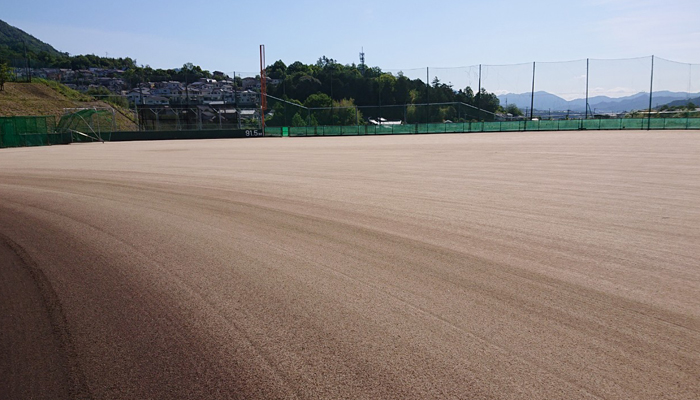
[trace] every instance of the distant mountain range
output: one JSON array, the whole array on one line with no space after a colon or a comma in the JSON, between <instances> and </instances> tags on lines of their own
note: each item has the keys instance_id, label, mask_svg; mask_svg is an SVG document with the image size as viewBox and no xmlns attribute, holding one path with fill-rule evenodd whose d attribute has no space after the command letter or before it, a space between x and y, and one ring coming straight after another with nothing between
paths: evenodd
<instances>
[{"instance_id":1,"label":"distant mountain range","mask_svg":"<svg viewBox=\"0 0 700 400\"><path fill-rule=\"evenodd\" d=\"M679 100L673 101L667 104L669 106L683 106L689 104L687 103L692 103L697 106L700 107L700 97L694 97L696 98L691 98L687 100Z\"/></svg>"},{"instance_id":2,"label":"distant mountain range","mask_svg":"<svg viewBox=\"0 0 700 400\"><path fill-rule=\"evenodd\" d=\"M648 109L649 105L649 93L643 93L617 98L613 98L606 96L596 96L588 98L591 111L598 113L618 113L627 111ZM586 98L567 101L560 97L544 91L535 92L534 105L535 110L585 112ZM654 91L652 99L652 107L654 108L671 103L671 105L679 105L686 104L689 100L698 105L700 93L673 92L667 91ZM498 96L501 105L514 104L523 110L530 109L532 93L515 94L509 93Z\"/></svg>"}]
</instances>

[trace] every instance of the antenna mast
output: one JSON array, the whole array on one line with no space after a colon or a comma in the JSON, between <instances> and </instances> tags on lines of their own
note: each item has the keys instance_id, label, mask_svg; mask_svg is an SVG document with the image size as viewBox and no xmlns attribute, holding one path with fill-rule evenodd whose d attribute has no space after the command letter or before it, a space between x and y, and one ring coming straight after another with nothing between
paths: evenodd
<instances>
[{"instance_id":1,"label":"antenna mast","mask_svg":"<svg viewBox=\"0 0 700 400\"><path fill-rule=\"evenodd\" d=\"M359 55L360 57L360 70L363 75L365 71L365 54L363 48L363 46Z\"/></svg>"}]
</instances>

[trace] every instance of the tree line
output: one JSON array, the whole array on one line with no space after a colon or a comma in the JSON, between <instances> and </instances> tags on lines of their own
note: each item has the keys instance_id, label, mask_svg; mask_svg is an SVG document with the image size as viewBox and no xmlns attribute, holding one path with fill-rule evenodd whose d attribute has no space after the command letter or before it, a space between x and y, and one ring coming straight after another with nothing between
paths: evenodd
<instances>
[{"instance_id":1,"label":"tree line","mask_svg":"<svg viewBox=\"0 0 700 400\"><path fill-rule=\"evenodd\" d=\"M402 73L395 74L384 72L381 68L355 64L343 65L323 55L315 64L305 64L298 61L288 65L280 60L266 68L266 75L280 83L267 86L268 104L274 112L268 122L272 125L350 125L366 123L369 118L383 118L389 120L400 120L408 123L463 122L475 120L493 120L495 112L504 112L496 95L482 88L480 92L468 87L458 89L441 81L436 77L428 84L420 79L410 79ZM241 77L217 76L189 62L180 68L160 69L137 65L136 59L102 57L94 55L83 55L71 56L65 53L42 50L35 52L29 50L28 55L33 67L63 68L75 70L97 68L123 70L122 78L128 87L137 87L140 83L164 81L177 81L187 84L203 78L232 79L235 86L241 87ZM520 110L508 110L516 114Z\"/></svg>"},{"instance_id":2,"label":"tree line","mask_svg":"<svg viewBox=\"0 0 700 400\"><path fill-rule=\"evenodd\" d=\"M268 96L268 106L274 110L273 117L268 120L269 125L350 125L366 123L365 118L383 118L387 120L400 120L408 123L463 122L474 120L493 120L494 113L502 111L497 96L483 89L477 93L470 87L456 89L435 77L429 84L419 79L411 79L400 72L396 75L382 71L379 67L368 67L364 65L344 65L324 56L311 66L298 61L287 66L281 59L266 68L266 74L269 78L277 80L279 84L267 86L267 94L284 101L277 101Z\"/></svg>"}]
</instances>

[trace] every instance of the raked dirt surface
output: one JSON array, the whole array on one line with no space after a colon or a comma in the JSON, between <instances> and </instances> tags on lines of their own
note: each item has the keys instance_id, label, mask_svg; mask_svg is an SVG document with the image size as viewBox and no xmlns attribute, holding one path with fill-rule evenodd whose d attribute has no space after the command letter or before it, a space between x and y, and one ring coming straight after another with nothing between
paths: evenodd
<instances>
[{"instance_id":1,"label":"raked dirt surface","mask_svg":"<svg viewBox=\"0 0 700 400\"><path fill-rule=\"evenodd\" d=\"M700 399L700 132L639 132L510 133L328 138L265 138L230 140L109 143L0 150L0 399Z\"/></svg>"}]
</instances>

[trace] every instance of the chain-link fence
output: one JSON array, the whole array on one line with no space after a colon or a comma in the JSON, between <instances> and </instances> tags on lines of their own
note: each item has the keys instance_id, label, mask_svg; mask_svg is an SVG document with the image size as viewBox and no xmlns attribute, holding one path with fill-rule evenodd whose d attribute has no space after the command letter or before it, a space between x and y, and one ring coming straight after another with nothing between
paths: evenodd
<instances>
[{"instance_id":1,"label":"chain-link fence","mask_svg":"<svg viewBox=\"0 0 700 400\"><path fill-rule=\"evenodd\" d=\"M433 67L383 70L331 63L305 68L295 66L297 72L278 72L268 82L267 109L260 110L259 78L254 72L219 74L220 80L201 79L197 82L140 82L137 88L125 93L104 95L118 98L128 106L141 131L163 131L253 129L266 127L371 126L401 130L397 125L432 127L434 123L454 124L520 121L557 121L599 119L684 119L700 117L700 110L693 106L700 104L700 64L687 64L651 56L638 58L610 60L589 59L561 62L536 62L507 65L475 65L455 68ZM12 67L23 77L22 68L33 76L50 75L50 70L37 70L41 66L35 62L28 71L26 60L14 60ZM87 79L90 87L100 83ZM677 124L692 127L693 123ZM647 128L656 126L648 121Z\"/></svg>"},{"instance_id":2,"label":"chain-link fence","mask_svg":"<svg viewBox=\"0 0 700 400\"><path fill-rule=\"evenodd\" d=\"M541 120L501 121L486 122L482 121L474 122L452 123L386 125L321 126L277 127L267 127L264 135L281 137L334 136L392 135L421 134L496 132L557 131L590 130L700 130L700 118L629 118L626 119Z\"/></svg>"},{"instance_id":3,"label":"chain-link fence","mask_svg":"<svg viewBox=\"0 0 700 400\"><path fill-rule=\"evenodd\" d=\"M687 64L651 56L639 58L610 60L589 59L561 62L536 62L508 65L477 65L453 68L434 67L384 70L371 69L362 76L350 66L325 65L306 80L294 77L282 80L283 90L274 87L268 97L267 126L327 126L459 123L478 121L551 120L630 118L679 118L700 117L695 105L700 105L700 64ZM322 102L313 94L314 89L328 96ZM305 92L302 83L313 88Z\"/></svg>"},{"instance_id":4,"label":"chain-link fence","mask_svg":"<svg viewBox=\"0 0 700 400\"><path fill-rule=\"evenodd\" d=\"M449 84L455 91L469 87L476 93L481 89L498 96L500 105L505 112L509 105L517 107L525 118L562 119L621 116L637 111L652 111L664 105L682 106L691 103L698 105L700 94L700 64L681 63L652 56L639 58L607 60L589 59L561 62L536 62L511 65L480 65L458 68L426 68L433 83ZM679 117L688 117L680 112Z\"/></svg>"},{"instance_id":5,"label":"chain-link fence","mask_svg":"<svg viewBox=\"0 0 700 400\"><path fill-rule=\"evenodd\" d=\"M131 108L137 116L140 130L147 131L172 131L195 130L257 129L261 127L261 110L257 108L236 108L234 104L225 104L221 102L216 104L205 104L185 106L176 105L170 106L152 106L136 105Z\"/></svg>"}]
</instances>

